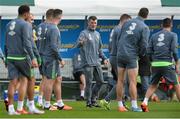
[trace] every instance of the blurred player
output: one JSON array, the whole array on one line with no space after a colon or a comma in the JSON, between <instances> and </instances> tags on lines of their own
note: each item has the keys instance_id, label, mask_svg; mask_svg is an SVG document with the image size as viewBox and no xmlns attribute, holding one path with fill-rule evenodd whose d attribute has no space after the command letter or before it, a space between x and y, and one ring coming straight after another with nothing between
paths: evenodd
<instances>
[{"instance_id":1,"label":"blurred player","mask_svg":"<svg viewBox=\"0 0 180 119\"><path fill-rule=\"evenodd\" d=\"M148 49L148 52L152 61L151 66L152 64L152 77L151 84L148 89L145 96L144 100L141 105L141 107L144 112L148 112L149 110L147 104L148 106L148 101L151 95L155 92L158 87L158 84L162 76L169 84L171 83L175 85L174 89L175 87L176 94L180 102L180 85L176 75L176 73L179 73L179 68L178 49L178 41L177 34L173 32L171 32L172 27L172 23L171 19L167 18L165 18L162 23L163 29L160 31L152 35L152 37L151 37ZM173 61L175 61L175 70L174 68Z\"/></svg>"}]
</instances>

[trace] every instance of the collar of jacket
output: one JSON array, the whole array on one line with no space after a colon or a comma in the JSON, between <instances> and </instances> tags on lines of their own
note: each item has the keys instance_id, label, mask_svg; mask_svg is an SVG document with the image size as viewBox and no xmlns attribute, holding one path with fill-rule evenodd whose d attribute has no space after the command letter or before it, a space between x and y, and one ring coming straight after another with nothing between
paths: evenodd
<instances>
[{"instance_id":1,"label":"collar of jacket","mask_svg":"<svg viewBox=\"0 0 180 119\"><path fill-rule=\"evenodd\" d=\"M92 29L88 27L87 30L93 32L96 30L94 29Z\"/></svg>"},{"instance_id":2,"label":"collar of jacket","mask_svg":"<svg viewBox=\"0 0 180 119\"><path fill-rule=\"evenodd\" d=\"M137 19L144 22L144 19L142 17L138 16L137 16L136 20Z\"/></svg>"}]
</instances>

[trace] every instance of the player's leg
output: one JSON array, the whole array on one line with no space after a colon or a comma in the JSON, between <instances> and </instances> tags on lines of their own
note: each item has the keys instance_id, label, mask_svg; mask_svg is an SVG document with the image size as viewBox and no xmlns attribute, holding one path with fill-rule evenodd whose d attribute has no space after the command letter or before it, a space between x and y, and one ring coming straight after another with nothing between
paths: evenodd
<instances>
[{"instance_id":1,"label":"player's leg","mask_svg":"<svg viewBox=\"0 0 180 119\"><path fill-rule=\"evenodd\" d=\"M123 112L129 111L124 107L123 101L124 89L125 74L126 70L126 65L127 65L126 61L123 60L125 59L120 59L119 57L117 61L118 67L118 79L116 87L116 92L118 104L118 111Z\"/></svg>"},{"instance_id":2,"label":"player's leg","mask_svg":"<svg viewBox=\"0 0 180 119\"><path fill-rule=\"evenodd\" d=\"M117 83L118 77L117 66L117 62L116 57L112 57L111 55L110 62L110 63L112 67L111 72L113 76L113 80ZM106 100L104 101L110 102L110 101L112 98L115 93L116 95L116 85L115 83L113 87L108 94L104 99Z\"/></svg>"},{"instance_id":3,"label":"player's leg","mask_svg":"<svg viewBox=\"0 0 180 119\"><path fill-rule=\"evenodd\" d=\"M92 98L91 102L92 100L92 105L95 107L100 107L100 106L97 102L98 94L100 89L104 82L102 70L101 66L98 66L94 67L94 72L93 73L94 79L96 82L96 83L93 88L92 91L92 97L91 100Z\"/></svg>"},{"instance_id":4,"label":"player's leg","mask_svg":"<svg viewBox=\"0 0 180 119\"><path fill-rule=\"evenodd\" d=\"M34 114L44 114L44 111L42 111L36 108L34 102L34 94L35 80L34 69L32 69L31 72L32 76L31 74L31 79L28 80L27 96L28 97L27 102L28 100L28 105L29 113Z\"/></svg>"},{"instance_id":5,"label":"player's leg","mask_svg":"<svg viewBox=\"0 0 180 119\"><path fill-rule=\"evenodd\" d=\"M14 101L14 94L16 90L17 85L19 81L18 80L19 76L19 72L13 61L8 61L7 65L8 71L8 78L11 79L9 84L8 87L8 104L6 106L8 107L6 107L8 110L8 114L11 115L17 115L20 114L16 112L14 108L14 103L13 105Z\"/></svg>"},{"instance_id":6,"label":"player's leg","mask_svg":"<svg viewBox=\"0 0 180 119\"><path fill-rule=\"evenodd\" d=\"M51 60L47 60L45 64L45 73L47 80L45 81L44 90L45 103L44 104L44 109L49 110L51 110L51 105L50 100L51 102L51 97L53 89L53 87L55 80L57 76L56 67L56 60L50 61Z\"/></svg>"},{"instance_id":7,"label":"player's leg","mask_svg":"<svg viewBox=\"0 0 180 119\"><path fill-rule=\"evenodd\" d=\"M52 79L48 78L47 79L45 83L45 86L44 91L45 89L44 96L45 98L44 109L50 109L51 103L50 104L51 98L53 87L55 80L56 79Z\"/></svg>"},{"instance_id":8,"label":"player's leg","mask_svg":"<svg viewBox=\"0 0 180 119\"><path fill-rule=\"evenodd\" d=\"M175 85L175 87L176 95L179 101L180 101L180 84L179 84Z\"/></svg>"},{"instance_id":9,"label":"player's leg","mask_svg":"<svg viewBox=\"0 0 180 119\"><path fill-rule=\"evenodd\" d=\"M80 79L80 97L84 100L85 89L86 85L85 75L82 73L81 72Z\"/></svg>"},{"instance_id":10,"label":"player's leg","mask_svg":"<svg viewBox=\"0 0 180 119\"><path fill-rule=\"evenodd\" d=\"M44 89L45 81L46 79L44 75L42 75L42 78L40 82L39 89L38 101L37 102L37 103L40 108L43 104L43 99L44 91L43 93Z\"/></svg>"},{"instance_id":11,"label":"player's leg","mask_svg":"<svg viewBox=\"0 0 180 119\"><path fill-rule=\"evenodd\" d=\"M116 82L113 86L112 88L108 93L103 100L100 100L100 105L106 109L106 110L110 110L110 101L115 94L116 96L116 90L117 76L117 67L116 63L117 65L116 61L113 66L113 63L112 58L110 58L110 62L112 67L111 72L113 76L113 80Z\"/></svg>"},{"instance_id":12,"label":"player's leg","mask_svg":"<svg viewBox=\"0 0 180 119\"><path fill-rule=\"evenodd\" d=\"M72 107L69 106L64 104L62 98L62 88L61 90L62 77L59 75L61 74L59 74L55 81L54 85L53 85L56 98L57 106L56 104L57 108L57 109L62 110L72 110Z\"/></svg>"},{"instance_id":13,"label":"player's leg","mask_svg":"<svg viewBox=\"0 0 180 119\"><path fill-rule=\"evenodd\" d=\"M25 109L24 111L23 105L24 107L24 99L26 95L27 88L27 84L28 80L26 77L22 76L22 78L21 76L19 80L20 84L18 91L18 97L17 112L18 112L22 114L28 114L28 113Z\"/></svg>"},{"instance_id":14,"label":"player's leg","mask_svg":"<svg viewBox=\"0 0 180 119\"><path fill-rule=\"evenodd\" d=\"M136 112L140 112L142 111L141 108L138 107L137 102L137 80L136 82L138 73L138 68L137 61L135 60L129 60L127 65L127 69L129 80L129 91L131 98L131 107L132 111Z\"/></svg>"},{"instance_id":15,"label":"player's leg","mask_svg":"<svg viewBox=\"0 0 180 119\"><path fill-rule=\"evenodd\" d=\"M89 66L86 66L84 69L85 76L86 80L86 90L85 88L86 92L86 97L87 99L86 106L91 108L92 106L91 102L92 92L92 86L93 74L94 68Z\"/></svg>"},{"instance_id":16,"label":"player's leg","mask_svg":"<svg viewBox=\"0 0 180 119\"><path fill-rule=\"evenodd\" d=\"M19 95L18 98L17 111L22 114L28 114L28 112L23 108L24 106L24 98L26 95L28 88L27 90L28 84L28 80L30 79L31 75L31 65L30 60L26 59L25 60L19 61L16 62L16 66L18 67L21 77L19 78L20 80L19 79L20 85L18 91Z\"/></svg>"},{"instance_id":17,"label":"player's leg","mask_svg":"<svg viewBox=\"0 0 180 119\"><path fill-rule=\"evenodd\" d=\"M6 106L7 110L9 115L16 115L20 114L16 112L14 108L14 103L13 105L14 101L14 94L16 90L16 85L18 81L18 79L16 78L12 79L11 79L8 86L8 102Z\"/></svg>"},{"instance_id":18,"label":"player's leg","mask_svg":"<svg viewBox=\"0 0 180 119\"><path fill-rule=\"evenodd\" d=\"M180 86L177 75L174 68L171 66L169 66L164 69L165 70L163 76L165 79L166 81L167 79L167 82L171 83L169 84L174 84L174 88L176 92L176 95L179 101L180 101Z\"/></svg>"},{"instance_id":19,"label":"player's leg","mask_svg":"<svg viewBox=\"0 0 180 119\"><path fill-rule=\"evenodd\" d=\"M150 77L151 76L140 76L142 87L143 97L147 91L148 87L149 87Z\"/></svg>"},{"instance_id":20,"label":"player's leg","mask_svg":"<svg viewBox=\"0 0 180 119\"><path fill-rule=\"evenodd\" d=\"M158 85L159 81L162 76L161 72L162 74L162 69L160 68L152 67L152 78L150 84L150 86L149 86L144 98L143 103L142 101L141 107L144 112L148 112L149 111L148 106L148 102L150 97L151 97L158 87Z\"/></svg>"},{"instance_id":21,"label":"player's leg","mask_svg":"<svg viewBox=\"0 0 180 119\"><path fill-rule=\"evenodd\" d=\"M43 105L43 96L44 92L43 94L44 90L45 81L46 79L44 69L45 67L43 62L42 60L42 63L40 67L39 66L39 71L42 76L42 79L39 86L39 90L38 101L37 102L39 103L37 103L39 107L42 107ZM43 60L43 56L42 59Z\"/></svg>"},{"instance_id":22,"label":"player's leg","mask_svg":"<svg viewBox=\"0 0 180 119\"><path fill-rule=\"evenodd\" d=\"M122 67L118 67L118 79L116 87L117 98L118 104L118 111L123 112L127 111L128 110L124 107L123 102L123 96L124 92L123 94L124 90L124 83L125 71L126 69Z\"/></svg>"}]
</instances>

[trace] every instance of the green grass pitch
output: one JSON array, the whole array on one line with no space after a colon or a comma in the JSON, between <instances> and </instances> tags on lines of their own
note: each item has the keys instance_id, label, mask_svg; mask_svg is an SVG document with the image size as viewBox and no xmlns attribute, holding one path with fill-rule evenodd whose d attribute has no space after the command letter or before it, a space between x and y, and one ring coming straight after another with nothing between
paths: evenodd
<instances>
[{"instance_id":1,"label":"green grass pitch","mask_svg":"<svg viewBox=\"0 0 180 119\"><path fill-rule=\"evenodd\" d=\"M60 110L56 111L45 111L45 114L41 115L27 115L13 116L9 116L5 110L4 103L2 102L0 102L0 118L180 118L180 103L178 102L159 102L161 103L150 102L149 105L150 112L147 113L143 112L134 112L130 111L126 112L118 112L117 109L117 102L115 101L114 100L111 104L111 110L108 111L102 108L86 108L85 106L85 102L79 101L67 101L66 104L72 106L73 108L73 110L69 111ZM130 106L130 102L127 102L128 106Z\"/></svg>"}]
</instances>

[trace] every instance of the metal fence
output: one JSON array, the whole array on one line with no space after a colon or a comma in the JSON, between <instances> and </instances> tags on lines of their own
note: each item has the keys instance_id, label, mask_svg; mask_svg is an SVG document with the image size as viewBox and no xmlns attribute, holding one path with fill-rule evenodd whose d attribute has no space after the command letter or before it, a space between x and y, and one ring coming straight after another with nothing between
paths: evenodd
<instances>
[{"instance_id":1,"label":"metal fence","mask_svg":"<svg viewBox=\"0 0 180 119\"><path fill-rule=\"evenodd\" d=\"M64 60L66 64L61 70L62 77L65 77L65 79L73 80L74 78L72 73L73 71L72 63L72 59L68 58L69 59L64 59ZM1 59L0 62L0 79L7 79L8 74L7 69ZM108 76L111 76L110 70L110 66L109 65L106 67L102 65L103 71L105 74L106 72ZM38 68L36 68L35 71L35 77L36 79L40 79L41 77L40 73L39 72Z\"/></svg>"}]
</instances>

